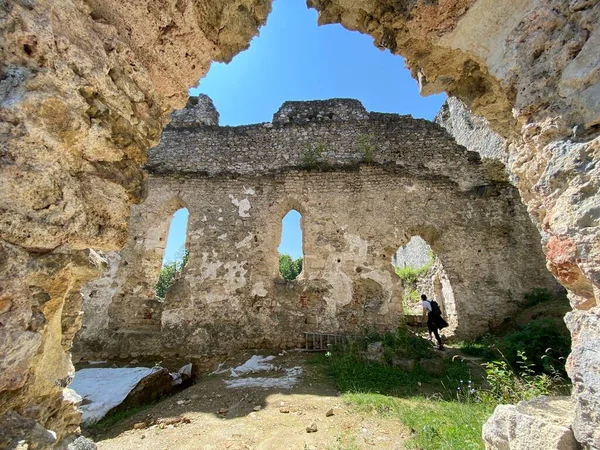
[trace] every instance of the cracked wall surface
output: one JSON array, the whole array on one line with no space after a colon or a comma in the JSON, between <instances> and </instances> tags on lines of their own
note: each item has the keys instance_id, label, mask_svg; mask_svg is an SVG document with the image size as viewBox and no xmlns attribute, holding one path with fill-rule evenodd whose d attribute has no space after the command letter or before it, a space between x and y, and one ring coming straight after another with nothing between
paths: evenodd
<instances>
[{"instance_id":1,"label":"cracked wall surface","mask_svg":"<svg viewBox=\"0 0 600 450\"><path fill-rule=\"evenodd\" d=\"M325 101L285 102L271 123L234 127L204 126L205 105L191 101L182 124L174 119L164 132L161 144L150 152L148 196L144 204L132 207L130 243L122 251L118 269L107 275L114 287L103 300L108 316L99 317L94 307L89 320L103 322L104 331L83 337L76 347L77 356L96 357L182 354L198 356L225 353L242 348L302 346L304 332L357 333L365 329L394 330L402 318L402 286L390 262L394 252L414 235L424 236L444 266L444 275L456 303L447 310L457 335L471 338L506 320L515 311L524 293L536 287L555 289L559 286L546 270L536 231L519 199L516 189L482 163L478 155L467 151L434 123L392 114L368 113L357 100L337 99ZM185 206L190 212L187 234L188 263L163 304L155 299L154 289L163 256L169 222L174 211ZM286 283L279 274L277 247L281 236L281 220L291 208L302 213L304 265L299 280ZM314 163L306 158L317 146L321 150ZM197 127L190 128L190 116L197 107ZM89 301L97 305L98 292Z\"/></svg>"},{"instance_id":2,"label":"cracked wall surface","mask_svg":"<svg viewBox=\"0 0 600 450\"><path fill-rule=\"evenodd\" d=\"M63 331L51 314L60 314L61 307L41 312L38 303L48 298L51 273L67 266L74 279L51 291L60 307L73 287L94 275L81 251L86 248L117 249L127 241L128 205L144 196L144 176L140 169L147 147L156 143L169 111L184 104L187 88L197 82L213 60L227 61L244 48L266 18L271 2L256 0L212 2L193 0L166 4L157 0L118 1L114 0L17 0L0 2L0 130L2 142L0 157L0 236L3 254L0 310L3 323L0 353L8 368L1 374L0 421L2 444L32 435L35 442L51 424L60 441L66 435L67 414L53 414L62 395L54 372L68 372L68 364L59 358L48 366L39 362L45 342L60 340ZM319 10L319 24L339 22L348 28L372 35L376 45L403 56L425 94L444 91L461 99L476 114L486 117L492 129L509 142L509 169L530 214L540 231L549 269L569 291L574 311L567 318L573 337L573 351L567 367L575 386L575 435L584 445L600 447L600 380L595 340L600 334L597 301L600 283L598 164L600 111L599 4L593 0L530 0L508 1L482 0L406 1L366 0L358 2L311 0L309 4Z\"/></svg>"}]
</instances>

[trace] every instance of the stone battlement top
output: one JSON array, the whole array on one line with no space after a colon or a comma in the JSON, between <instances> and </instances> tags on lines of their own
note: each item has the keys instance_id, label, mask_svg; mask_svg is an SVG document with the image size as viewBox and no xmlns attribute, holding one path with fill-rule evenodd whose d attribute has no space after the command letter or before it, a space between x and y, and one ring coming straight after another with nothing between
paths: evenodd
<instances>
[{"instance_id":1,"label":"stone battlement top","mask_svg":"<svg viewBox=\"0 0 600 450\"><path fill-rule=\"evenodd\" d=\"M218 113L211 99L206 95L190 99L184 109L174 112L171 124L164 130L160 144L149 152L148 171L152 173L172 174L221 175L258 175L296 169L308 169L322 167L346 167L365 163L391 166L409 171L417 176L434 176L453 180L465 188L488 183L492 177L482 165L479 155L458 144L443 128L433 122L404 115L368 112L357 99L338 99L307 101L286 101L274 115L272 122L238 126L218 126Z\"/></svg>"}]
</instances>

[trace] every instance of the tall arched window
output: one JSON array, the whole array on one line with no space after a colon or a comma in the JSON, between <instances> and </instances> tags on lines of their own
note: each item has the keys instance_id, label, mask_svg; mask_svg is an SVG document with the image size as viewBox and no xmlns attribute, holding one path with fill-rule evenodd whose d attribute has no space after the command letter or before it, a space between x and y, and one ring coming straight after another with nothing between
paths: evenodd
<instances>
[{"instance_id":1,"label":"tall arched window","mask_svg":"<svg viewBox=\"0 0 600 450\"><path fill-rule=\"evenodd\" d=\"M282 229L281 242L278 248L279 254L279 267L280 273L285 280L295 280L302 271L303 263L302 233L301 224L301 214L295 210L290 210L282 220Z\"/></svg>"},{"instance_id":2,"label":"tall arched window","mask_svg":"<svg viewBox=\"0 0 600 450\"><path fill-rule=\"evenodd\" d=\"M161 269L155 290L156 296L160 299L164 299L167 293L175 281L177 276L182 270L188 259L188 251L186 247L187 231L189 212L186 208L182 208L174 213L170 223Z\"/></svg>"}]
</instances>

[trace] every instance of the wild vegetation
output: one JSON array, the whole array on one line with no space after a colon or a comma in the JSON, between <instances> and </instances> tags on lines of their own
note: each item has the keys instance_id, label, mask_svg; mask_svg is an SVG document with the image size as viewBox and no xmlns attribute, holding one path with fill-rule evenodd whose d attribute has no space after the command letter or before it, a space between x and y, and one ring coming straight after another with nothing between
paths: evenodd
<instances>
[{"instance_id":1,"label":"wild vegetation","mask_svg":"<svg viewBox=\"0 0 600 450\"><path fill-rule=\"evenodd\" d=\"M279 255L279 269L281 274L284 279L290 281L296 279L302 271L303 259L304 258L300 257L294 260L291 256L286 254Z\"/></svg>"},{"instance_id":2,"label":"wild vegetation","mask_svg":"<svg viewBox=\"0 0 600 450\"><path fill-rule=\"evenodd\" d=\"M524 364L521 355L525 355L528 368L537 374L545 374L553 378L566 378L565 363L571 348L571 338L562 318L569 307L568 300L563 297L555 297L547 291L542 289L537 289L525 294L523 304L528 306L529 313L524 321L517 317L514 325L500 333L493 334L489 333L474 340L461 343L461 350L468 355L478 356L489 362L501 355L503 360L512 368L518 368ZM550 315L550 311L554 313L554 317Z\"/></svg>"},{"instance_id":3,"label":"wild vegetation","mask_svg":"<svg viewBox=\"0 0 600 450\"><path fill-rule=\"evenodd\" d=\"M376 144L374 142L374 136L369 134L363 134L358 136L357 141L357 147L358 151L362 153L363 158L363 162L370 164L373 162L374 152L377 148Z\"/></svg>"},{"instance_id":4,"label":"wild vegetation","mask_svg":"<svg viewBox=\"0 0 600 450\"><path fill-rule=\"evenodd\" d=\"M308 170L315 169L321 162L322 157L328 153L328 146L324 143L319 142L315 143L311 143L307 144L302 157L303 166Z\"/></svg>"},{"instance_id":5,"label":"wild vegetation","mask_svg":"<svg viewBox=\"0 0 600 450\"><path fill-rule=\"evenodd\" d=\"M410 265L400 267L396 266L395 268L395 272L402 281L404 289L403 299L405 312L410 310L409 303L415 303L420 301L420 296L417 290L417 283L421 277L423 277L429 270L432 266L435 260L435 256L430 248L429 248L427 254L428 258L428 262L422 266L417 268Z\"/></svg>"},{"instance_id":6,"label":"wild vegetation","mask_svg":"<svg viewBox=\"0 0 600 450\"><path fill-rule=\"evenodd\" d=\"M406 329L382 335L373 333L346 346L332 348L323 358L328 374L334 378L340 391L349 402L357 409L395 417L413 432L407 448L422 449L484 449L481 428L496 406L531 399L539 395L568 394L569 386L564 376L564 358L569 352L568 333L565 337L563 331L550 326L551 320L540 318L500 336L487 335L474 342L460 344L462 351L482 357L479 364L469 363L460 356L440 361L442 375L436 376L425 370L422 362L437 357L430 343ZM383 361L379 363L366 360L363 355L370 342L383 342ZM416 360L413 370L404 370L390 364L396 357ZM544 342L551 343L553 348L547 351ZM535 296L542 297L538 291Z\"/></svg>"},{"instance_id":7,"label":"wild vegetation","mask_svg":"<svg viewBox=\"0 0 600 450\"><path fill-rule=\"evenodd\" d=\"M189 250L186 248L181 248L177 254L174 260L169 262L165 263L161 269L158 280L155 287L156 296L163 301L167 293L171 288L177 277L181 272L187 263L189 258Z\"/></svg>"}]
</instances>

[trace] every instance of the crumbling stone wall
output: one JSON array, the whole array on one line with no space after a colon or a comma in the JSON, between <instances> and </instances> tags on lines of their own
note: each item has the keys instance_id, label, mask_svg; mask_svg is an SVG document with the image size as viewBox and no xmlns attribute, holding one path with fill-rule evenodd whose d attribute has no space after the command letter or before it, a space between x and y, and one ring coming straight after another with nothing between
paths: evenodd
<instances>
[{"instance_id":1,"label":"crumbling stone wall","mask_svg":"<svg viewBox=\"0 0 600 450\"><path fill-rule=\"evenodd\" d=\"M212 60L227 61L247 46L271 8L269 1L183 2L167 6L161 1L132 2L83 0L0 1L0 407L0 448L12 447L22 440L32 448L57 446L78 431L79 414L62 393L73 372L68 351L81 314L80 286L102 272L87 249L117 250L126 243L130 203L142 200L145 189L145 176L141 169L147 148L157 143L170 110L184 106L188 88L206 73Z\"/></svg>"},{"instance_id":2,"label":"crumbling stone wall","mask_svg":"<svg viewBox=\"0 0 600 450\"><path fill-rule=\"evenodd\" d=\"M1 372L0 424L9 442L51 425L61 441L67 435L66 414L54 404L62 401L54 360L49 367L37 360L46 342L59 340L62 333L56 317L74 285L93 275L82 248L118 248L126 241L128 205L143 196L143 176L139 169L148 146L156 142L169 110L183 105L187 89L204 74L212 60L226 61L246 46L269 11L270 1L250 0L176 2L166 8L163 1L145 0L135 3L112 0L41 0L0 3L0 57L1 184L2 306L4 327L0 351L7 368ZM573 337L573 350L568 365L577 403L574 430L579 442L600 447L600 377L595 369L598 363L600 260L598 202L598 139L600 74L598 49L600 3L588 0L497 1L493 0L405 1L392 4L379 0L355 2L310 0L320 12L319 23L339 22L348 28L373 35L376 45L404 56L424 94L444 90L464 101L473 112L486 118L492 128L509 141L511 168L522 198L541 231L549 269L568 288L574 311L567 318ZM40 300L52 295L58 306L41 313L47 321L41 328L35 325ZM53 277L64 268L77 278L56 284ZM60 374L68 373L68 364L62 363Z\"/></svg>"},{"instance_id":3,"label":"crumbling stone wall","mask_svg":"<svg viewBox=\"0 0 600 450\"><path fill-rule=\"evenodd\" d=\"M402 286L390 262L394 252L414 235L424 236L442 262L456 302L452 312L456 319L456 333L463 337L478 335L511 315L523 294L532 288L558 286L546 270L536 233L514 188L482 164L478 155L465 150L439 127L431 122L390 114L367 113L358 101L337 99L332 101L286 102L274 116L274 123L235 127L200 126L191 128L174 120L165 130L161 144L150 152L148 194L145 203L132 209L130 241L122 253L114 283L119 286L110 300L108 325L103 336L94 336L89 347L84 338L76 350L88 356L168 354L205 355L249 347L295 347L303 342L302 331L357 333L366 327L390 330L398 326L402 313ZM187 235L189 262L163 304L155 300L153 290L158 277L171 214L184 205L190 212ZM285 282L279 274L277 248L281 235L281 220L291 208L302 213L304 266L299 281ZM321 151L307 168L307 156L317 148ZM371 162L365 163L365 145L369 145Z\"/></svg>"}]
</instances>

